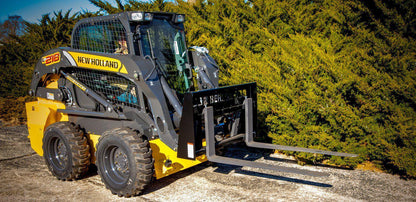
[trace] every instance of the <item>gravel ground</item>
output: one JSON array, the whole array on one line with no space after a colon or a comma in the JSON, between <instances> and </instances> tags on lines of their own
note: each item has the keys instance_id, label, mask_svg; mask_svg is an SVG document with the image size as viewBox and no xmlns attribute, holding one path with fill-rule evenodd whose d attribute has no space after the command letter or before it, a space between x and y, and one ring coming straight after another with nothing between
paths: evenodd
<instances>
[{"instance_id":1,"label":"gravel ground","mask_svg":"<svg viewBox=\"0 0 416 202\"><path fill-rule=\"evenodd\" d=\"M266 170L217 164L205 163L154 182L148 187L142 195L126 199L111 194L104 186L93 167L85 178L75 181L64 182L58 180L50 174L44 162L43 158L34 153L30 146L26 126L0 128L0 201L59 201L63 200L76 201L119 201L123 200L146 201L317 201L416 201L416 180L403 180L398 176L382 173L358 170L349 170L330 167L304 166L297 165L296 162L287 157L275 154L259 154L236 148L230 150L227 155L235 157L243 157L261 162L267 162L272 164L328 173L329 177L315 177L284 173Z\"/></svg>"}]
</instances>

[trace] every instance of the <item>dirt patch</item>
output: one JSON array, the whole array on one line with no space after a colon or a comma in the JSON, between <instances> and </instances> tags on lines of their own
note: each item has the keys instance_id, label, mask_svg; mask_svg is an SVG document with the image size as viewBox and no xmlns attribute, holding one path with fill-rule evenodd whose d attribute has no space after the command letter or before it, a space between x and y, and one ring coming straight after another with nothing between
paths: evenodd
<instances>
[{"instance_id":1,"label":"dirt patch","mask_svg":"<svg viewBox=\"0 0 416 202\"><path fill-rule=\"evenodd\" d=\"M295 162L284 156L276 154L255 153L236 148L232 149L227 155L238 157L244 156L260 162L267 162L273 164L329 173L329 177L312 177L251 168L206 163L162 179L153 182L142 195L126 199L113 195L104 186L93 167L86 178L75 181L59 181L50 174L44 162L43 158L34 153L30 146L26 126L0 128L0 201L35 200L92 200L97 201L120 200L149 201L199 201L203 200L210 201L266 201L287 200L294 201L335 201L416 201L416 180L403 180L398 176L382 173L358 170L348 170L330 167L300 166Z\"/></svg>"}]
</instances>

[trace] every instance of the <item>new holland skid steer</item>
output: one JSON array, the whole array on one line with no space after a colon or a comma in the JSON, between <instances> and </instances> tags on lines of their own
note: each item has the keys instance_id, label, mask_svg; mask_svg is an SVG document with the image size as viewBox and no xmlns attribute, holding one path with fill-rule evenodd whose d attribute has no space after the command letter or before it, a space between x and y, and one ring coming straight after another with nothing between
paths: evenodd
<instances>
[{"instance_id":1,"label":"new holland skid steer","mask_svg":"<svg viewBox=\"0 0 416 202\"><path fill-rule=\"evenodd\" d=\"M53 49L46 52L35 66L29 94L38 100L26 103L29 133L32 148L44 158L51 173L61 180L71 180L79 178L86 173L91 164L95 164L104 184L114 194L127 197L139 194L153 178L158 179L207 161L242 166L248 166L279 171L320 176L321 173L285 167L273 166L266 164L221 156L215 152L219 147L231 142L243 141L250 147L306 152L351 157L356 155L255 142L252 137L256 134L256 82L232 86L219 87L218 81L219 71L216 63L205 48L197 47L186 48L184 26L185 16L181 14L152 12L124 12L118 14L82 19L75 26L72 33L71 47Z\"/></svg>"}]
</instances>

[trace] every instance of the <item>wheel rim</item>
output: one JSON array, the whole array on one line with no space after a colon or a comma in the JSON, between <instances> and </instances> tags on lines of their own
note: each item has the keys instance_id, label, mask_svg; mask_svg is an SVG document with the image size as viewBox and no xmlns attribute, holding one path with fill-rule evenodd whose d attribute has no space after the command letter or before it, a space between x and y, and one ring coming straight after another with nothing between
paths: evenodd
<instances>
[{"instance_id":1,"label":"wheel rim","mask_svg":"<svg viewBox=\"0 0 416 202\"><path fill-rule=\"evenodd\" d=\"M54 137L50 139L49 146L50 144L49 151L49 157L51 164L53 164L54 167L59 170L64 170L66 167L68 163L68 151L65 144L64 143L61 139L57 137Z\"/></svg>"},{"instance_id":2,"label":"wheel rim","mask_svg":"<svg viewBox=\"0 0 416 202\"><path fill-rule=\"evenodd\" d=\"M108 146L104 153L103 160L103 164L104 172L109 178L113 183L120 185L124 184L128 179L129 175L129 165L128 158L124 150L123 149L116 146Z\"/></svg>"}]
</instances>

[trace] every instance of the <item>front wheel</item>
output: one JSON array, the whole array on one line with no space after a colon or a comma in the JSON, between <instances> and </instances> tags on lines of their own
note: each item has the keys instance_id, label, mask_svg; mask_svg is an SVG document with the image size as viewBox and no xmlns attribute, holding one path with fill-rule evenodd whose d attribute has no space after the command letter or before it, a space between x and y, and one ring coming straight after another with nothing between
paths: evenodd
<instances>
[{"instance_id":1,"label":"front wheel","mask_svg":"<svg viewBox=\"0 0 416 202\"><path fill-rule=\"evenodd\" d=\"M89 146L83 132L72 124L68 122L56 122L58 123L51 124L45 131L43 139L43 144L44 158L49 169L52 174L61 180L72 180L80 177L87 172L90 162L90 157Z\"/></svg>"},{"instance_id":2,"label":"front wheel","mask_svg":"<svg viewBox=\"0 0 416 202\"><path fill-rule=\"evenodd\" d=\"M112 193L121 196L128 197L140 194L143 189L150 183L153 173L153 164L152 153L148 141L139 136L137 133L129 129L121 129L119 128L105 132L100 138L98 143L96 152L98 173L106 187L112 191Z\"/></svg>"}]
</instances>

